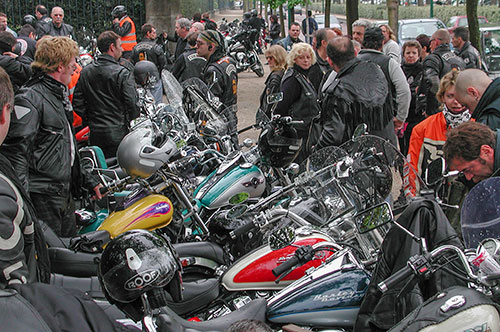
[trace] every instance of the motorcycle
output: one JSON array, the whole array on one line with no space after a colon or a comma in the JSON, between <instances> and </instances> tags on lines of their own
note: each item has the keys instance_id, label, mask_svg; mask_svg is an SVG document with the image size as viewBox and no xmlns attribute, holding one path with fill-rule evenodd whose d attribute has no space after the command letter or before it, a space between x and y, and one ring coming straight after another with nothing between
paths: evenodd
<instances>
[{"instance_id":1,"label":"motorcycle","mask_svg":"<svg viewBox=\"0 0 500 332\"><path fill-rule=\"evenodd\" d=\"M257 52L256 44L258 36L258 31L254 29L245 29L238 33L228 39L228 53L236 62L237 73L241 72L249 68L259 77L264 77L264 69Z\"/></svg>"}]
</instances>

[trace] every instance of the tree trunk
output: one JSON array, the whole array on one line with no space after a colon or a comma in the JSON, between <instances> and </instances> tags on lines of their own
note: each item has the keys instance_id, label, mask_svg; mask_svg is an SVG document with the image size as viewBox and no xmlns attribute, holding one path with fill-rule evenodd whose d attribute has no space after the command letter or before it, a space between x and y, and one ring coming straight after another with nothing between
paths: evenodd
<instances>
[{"instance_id":1,"label":"tree trunk","mask_svg":"<svg viewBox=\"0 0 500 332\"><path fill-rule=\"evenodd\" d=\"M424 0L418 0L417 3L418 6L424 6Z\"/></svg>"},{"instance_id":2,"label":"tree trunk","mask_svg":"<svg viewBox=\"0 0 500 332\"><path fill-rule=\"evenodd\" d=\"M477 15L477 4L478 6L477 0L466 0L466 10L469 29L470 39L471 44L480 52L481 52L479 25Z\"/></svg>"},{"instance_id":3,"label":"tree trunk","mask_svg":"<svg viewBox=\"0 0 500 332\"><path fill-rule=\"evenodd\" d=\"M325 27L330 27L330 23L331 5L331 0L325 0L325 6L324 10L325 18Z\"/></svg>"},{"instance_id":4,"label":"tree trunk","mask_svg":"<svg viewBox=\"0 0 500 332\"><path fill-rule=\"evenodd\" d=\"M398 10L399 0L387 0L388 21L388 24L394 32L394 33L397 38L398 34Z\"/></svg>"},{"instance_id":5,"label":"tree trunk","mask_svg":"<svg viewBox=\"0 0 500 332\"><path fill-rule=\"evenodd\" d=\"M180 0L170 0L166 1L158 0L145 0L146 14L146 21L150 23L156 27L158 33L162 32L166 32L170 35L173 36L175 32L175 22L176 16L180 11Z\"/></svg>"},{"instance_id":6,"label":"tree trunk","mask_svg":"<svg viewBox=\"0 0 500 332\"><path fill-rule=\"evenodd\" d=\"M284 14L283 5L280 5L279 8L279 14L281 29L281 38L284 38L285 36L285 25Z\"/></svg>"},{"instance_id":7,"label":"tree trunk","mask_svg":"<svg viewBox=\"0 0 500 332\"><path fill-rule=\"evenodd\" d=\"M347 0L346 3L346 22L348 33L348 35L352 36L352 23L358 19L359 18L358 9L358 0Z\"/></svg>"}]
</instances>

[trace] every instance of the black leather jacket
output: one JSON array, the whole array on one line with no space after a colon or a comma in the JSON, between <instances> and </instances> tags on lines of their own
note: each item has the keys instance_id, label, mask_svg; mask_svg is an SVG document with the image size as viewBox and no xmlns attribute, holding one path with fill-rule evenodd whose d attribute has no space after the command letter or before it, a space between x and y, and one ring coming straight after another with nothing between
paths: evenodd
<instances>
[{"instance_id":1,"label":"black leather jacket","mask_svg":"<svg viewBox=\"0 0 500 332\"><path fill-rule=\"evenodd\" d=\"M492 81L481 97L472 115L475 120L488 126L493 130L500 129L500 78L496 78L496 79Z\"/></svg>"},{"instance_id":2,"label":"black leather jacket","mask_svg":"<svg viewBox=\"0 0 500 332\"><path fill-rule=\"evenodd\" d=\"M280 38L281 28L281 27L280 23L276 22L272 23L271 25L269 34L273 41Z\"/></svg>"},{"instance_id":3,"label":"black leather jacket","mask_svg":"<svg viewBox=\"0 0 500 332\"><path fill-rule=\"evenodd\" d=\"M174 64L172 68L172 73L180 83L190 78L195 77L202 78L202 71L206 64L206 59L198 56L195 48L189 48L191 49L186 49L184 53L176 59Z\"/></svg>"},{"instance_id":4,"label":"black leather jacket","mask_svg":"<svg viewBox=\"0 0 500 332\"><path fill-rule=\"evenodd\" d=\"M463 59L466 67L466 69L471 68L475 68L479 69L481 68L481 64L480 55L477 49L473 47L469 41L465 42L464 46L459 50L455 49L455 54L456 54Z\"/></svg>"},{"instance_id":5,"label":"black leather jacket","mask_svg":"<svg viewBox=\"0 0 500 332\"><path fill-rule=\"evenodd\" d=\"M72 26L68 24L64 23L62 23L60 27L56 27L52 21L44 26L44 30L45 29L42 33L42 35L58 36L65 36L69 37L74 40L76 40L74 34L74 30Z\"/></svg>"},{"instance_id":6,"label":"black leather jacket","mask_svg":"<svg viewBox=\"0 0 500 332\"><path fill-rule=\"evenodd\" d=\"M461 70L465 69L465 62L451 51L448 44L441 44L430 54L424 59L423 64L424 75L422 87L421 85L420 92L425 92L427 99L426 112L428 116L438 112L438 102L435 95L438 92L440 80L444 75L453 69Z\"/></svg>"},{"instance_id":7,"label":"black leather jacket","mask_svg":"<svg viewBox=\"0 0 500 332\"><path fill-rule=\"evenodd\" d=\"M266 79L265 84L265 88L260 97L260 109L271 119L271 109L273 105L267 103L267 97L272 94L276 93L280 91L281 82L284 72L283 70L275 70L270 73Z\"/></svg>"},{"instance_id":8,"label":"black leather jacket","mask_svg":"<svg viewBox=\"0 0 500 332\"><path fill-rule=\"evenodd\" d=\"M153 62L157 67L160 74L167 62L166 57L161 46L154 41L146 38L143 38L141 42L134 46L132 56L132 62L136 63L141 60L147 60Z\"/></svg>"},{"instance_id":9,"label":"black leather jacket","mask_svg":"<svg viewBox=\"0 0 500 332\"><path fill-rule=\"evenodd\" d=\"M27 191L38 193L51 193L65 196L69 195L70 185L72 178L71 166L76 154L74 138L71 129L72 118L71 105L67 96L67 90L66 86L47 75L38 73L21 88L15 98L15 107L12 113L10 128L1 150L9 159Z\"/></svg>"},{"instance_id":10,"label":"black leather jacket","mask_svg":"<svg viewBox=\"0 0 500 332\"><path fill-rule=\"evenodd\" d=\"M135 119L139 114L139 110L136 104L136 95L135 84L132 72L119 64L114 58L107 54L103 54L82 70L81 75L75 89L73 102L73 106L76 113L81 116L89 126L91 131L105 132L110 129L128 128L130 120Z\"/></svg>"},{"instance_id":11,"label":"black leather jacket","mask_svg":"<svg viewBox=\"0 0 500 332\"><path fill-rule=\"evenodd\" d=\"M237 101L237 87L238 79L235 61L231 57L222 55L221 51L216 51L210 58L202 73L204 82L209 86L211 86L213 82L213 77L215 72L217 80L211 89L212 93L219 98L220 101L227 107L232 106L236 107Z\"/></svg>"},{"instance_id":12,"label":"black leather jacket","mask_svg":"<svg viewBox=\"0 0 500 332\"><path fill-rule=\"evenodd\" d=\"M399 291L405 286L406 280L392 288L382 295L376 285L407 265L408 260L412 255L421 254L420 244L413 240L407 234L397 227L392 227L387 234L382 244L381 251L366 294L360 308L354 330L358 332L383 331L387 330L427 299L438 292L450 286L465 285L464 281L445 271L440 271L436 273L428 280L420 283L412 288L409 292L399 295ZM419 237L425 238L429 252L441 245L448 244L462 248L461 242L445 216L442 210L436 202L429 200L417 199L399 216L398 221L403 227Z\"/></svg>"},{"instance_id":13,"label":"black leather jacket","mask_svg":"<svg viewBox=\"0 0 500 332\"><path fill-rule=\"evenodd\" d=\"M322 132L315 149L333 145L337 146L350 139L356 126L361 123L367 123L370 132L376 131L379 136L388 139L394 137L394 130L383 131L393 118L392 109L386 102L388 87L384 74L377 64L354 58L344 65L337 75L336 79L331 82L327 79L322 91L323 95L321 102L321 118Z\"/></svg>"},{"instance_id":14,"label":"black leather jacket","mask_svg":"<svg viewBox=\"0 0 500 332\"><path fill-rule=\"evenodd\" d=\"M9 76L13 86L15 93L19 88L19 87L25 83L30 77L32 73L31 68L31 59L23 56L19 56L15 59L7 55L0 55L0 66L6 71Z\"/></svg>"}]
</instances>

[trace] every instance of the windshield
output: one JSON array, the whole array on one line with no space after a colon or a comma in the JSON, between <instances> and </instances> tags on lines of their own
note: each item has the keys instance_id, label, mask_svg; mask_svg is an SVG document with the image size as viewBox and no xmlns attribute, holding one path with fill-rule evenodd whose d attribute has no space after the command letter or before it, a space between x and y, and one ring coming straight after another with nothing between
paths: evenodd
<instances>
[{"instance_id":1,"label":"windshield","mask_svg":"<svg viewBox=\"0 0 500 332\"><path fill-rule=\"evenodd\" d=\"M418 35L423 34L430 36L436 31L441 28L446 28L441 22L437 21L432 21L430 22L419 22L405 23L400 26L400 40L415 39Z\"/></svg>"},{"instance_id":2,"label":"windshield","mask_svg":"<svg viewBox=\"0 0 500 332\"><path fill-rule=\"evenodd\" d=\"M183 124L187 124L190 122L184 111L182 104L182 87L172 73L164 69L161 74L162 78L163 87L168 103L170 107L165 109L173 113L178 117Z\"/></svg>"}]
</instances>

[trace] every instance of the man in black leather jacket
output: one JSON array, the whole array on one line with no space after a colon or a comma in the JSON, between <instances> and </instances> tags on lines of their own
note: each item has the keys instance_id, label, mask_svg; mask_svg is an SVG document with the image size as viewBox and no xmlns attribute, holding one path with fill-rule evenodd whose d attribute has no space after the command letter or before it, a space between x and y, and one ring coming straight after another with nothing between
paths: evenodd
<instances>
[{"instance_id":1,"label":"man in black leather jacket","mask_svg":"<svg viewBox=\"0 0 500 332\"><path fill-rule=\"evenodd\" d=\"M133 73L118 63L122 53L120 36L111 31L105 31L98 37L97 45L102 54L98 56L96 60L82 70L81 75L75 89L73 104L75 111L90 126L90 133L89 144L101 147L106 158L115 157L118 146L122 139L129 131L129 123L139 115L139 110L136 104L136 93Z\"/></svg>"},{"instance_id":2,"label":"man in black leather jacket","mask_svg":"<svg viewBox=\"0 0 500 332\"><path fill-rule=\"evenodd\" d=\"M172 68L172 73L180 83L190 78L197 77L201 79L202 77L202 71L206 64L206 59L197 55L196 46L196 41L200 32L194 31L188 34L186 38L188 43L188 46L182 55L177 58Z\"/></svg>"},{"instance_id":3,"label":"man in black leather jacket","mask_svg":"<svg viewBox=\"0 0 500 332\"><path fill-rule=\"evenodd\" d=\"M432 52L425 58L423 62L424 78L420 87L419 91L426 94L427 103L426 106L426 114L431 115L440 112L438 108L439 104L435 96L439 88L440 79L447 73L452 70L461 70L465 69L465 64L463 60L452 52L449 47L450 39L450 33L445 29L438 29L432 36L430 40L430 48Z\"/></svg>"},{"instance_id":4,"label":"man in black leather jacket","mask_svg":"<svg viewBox=\"0 0 500 332\"><path fill-rule=\"evenodd\" d=\"M52 21L44 26L45 30L41 32L42 34L39 38L44 35L59 36L65 36L69 37L74 40L76 40L74 34L74 30L72 26L63 22L64 16L64 10L60 7L55 6L51 12Z\"/></svg>"},{"instance_id":5,"label":"man in black leather jacket","mask_svg":"<svg viewBox=\"0 0 500 332\"><path fill-rule=\"evenodd\" d=\"M142 26L141 31L144 38L133 47L131 59L134 64L142 60L150 61L155 64L160 75L168 62L161 46L156 42L157 36L156 28L151 24L146 23ZM157 103L162 102L163 90L162 81L160 77L151 89L151 91Z\"/></svg>"},{"instance_id":6,"label":"man in black leather jacket","mask_svg":"<svg viewBox=\"0 0 500 332\"><path fill-rule=\"evenodd\" d=\"M382 71L378 65L356 58L353 44L347 36L337 37L330 41L327 47L328 60L334 71L326 80L321 91L321 119L322 130L319 139L315 145L316 149L332 145L337 146L350 139L356 126L362 123L367 124L370 132L387 139L394 136L394 130L386 132L383 131L393 119L392 109L386 102L388 91L388 84Z\"/></svg>"},{"instance_id":7,"label":"man in black leather jacket","mask_svg":"<svg viewBox=\"0 0 500 332\"><path fill-rule=\"evenodd\" d=\"M4 31L0 33L0 65L8 74L12 83L15 92L29 79L32 73L30 64L32 60L26 57L17 55L12 52L12 50L16 43L16 39L10 32Z\"/></svg>"},{"instance_id":8,"label":"man in black leather jacket","mask_svg":"<svg viewBox=\"0 0 500 332\"><path fill-rule=\"evenodd\" d=\"M67 37L47 37L39 42L32 68L34 72L33 77L16 93L14 110L8 135L0 150L11 162L25 188L29 193L37 211L38 217L43 220L60 236L73 236L76 231L73 203L71 195L73 177L80 174L77 150L72 130L72 108L68 98L67 85L76 66L75 58L78 54L78 45ZM98 192L97 181L88 178L89 188L93 188Z\"/></svg>"},{"instance_id":9,"label":"man in black leather jacket","mask_svg":"<svg viewBox=\"0 0 500 332\"><path fill-rule=\"evenodd\" d=\"M454 52L460 57L464 60L465 65L467 69L472 68L481 69L481 60L480 55L477 49L472 46L469 40L469 31L467 27L457 27L453 32L453 34L451 42L454 48Z\"/></svg>"},{"instance_id":10,"label":"man in black leather jacket","mask_svg":"<svg viewBox=\"0 0 500 332\"><path fill-rule=\"evenodd\" d=\"M199 34L196 44L198 56L204 57L207 61L207 64L203 70L202 74L204 82L210 87L213 94L219 98L226 108L224 115L228 123L229 130L234 144L238 147L237 124L238 120L236 115L237 109L237 89L238 77L235 62L231 57L224 55L224 46L219 33L212 30L206 30Z\"/></svg>"}]
</instances>

